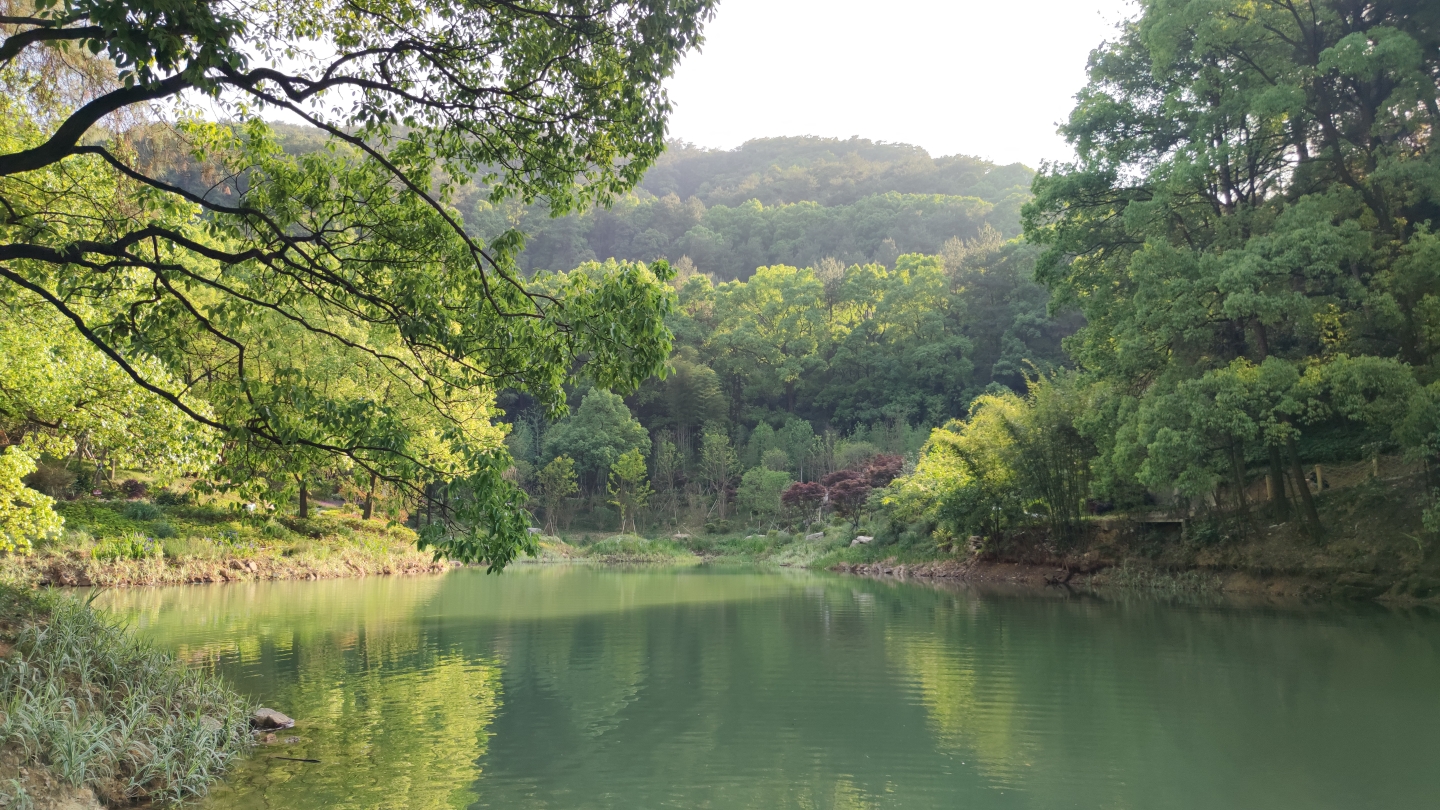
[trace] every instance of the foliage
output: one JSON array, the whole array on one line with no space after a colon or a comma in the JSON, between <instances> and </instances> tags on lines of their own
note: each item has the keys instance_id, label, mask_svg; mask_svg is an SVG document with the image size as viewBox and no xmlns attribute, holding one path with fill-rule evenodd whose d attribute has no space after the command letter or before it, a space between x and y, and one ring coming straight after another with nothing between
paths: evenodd
<instances>
[{"instance_id":1,"label":"foliage","mask_svg":"<svg viewBox=\"0 0 1440 810\"><path fill-rule=\"evenodd\" d=\"M149 395L220 435L226 444L223 487L277 487L360 468L428 503L423 542L441 553L502 567L526 543L523 494L502 476L510 465L492 420L496 386L522 388L555 415L564 411L564 387L581 365L598 385L629 388L660 369L669 353L667 267L612 263L526 280L514 264L524 237L512 229L483 241L467 231L452 203L478 181L490 203L543 201L556 214L606 202L631 189L662 150L668 102L662 84L684 52L699 44L710 1L601 2L554 14L506 2L405 1L381 14L358 13L342 3L160 6L139 0L105 7L65 1L7 15L0 60L0 196L7 214L0 226L0 299L48 311L36 319L74 331ZM288 115L323 132L323 148L300 154L285 153L265 115ZM199 101L228 110L229 122L206 121L189 106ZM199 192L165 179L192 169L207 182Z\"/></svg>"},{"instance_id":2,"label":"foliage","mask_svg":"<svg viewBox=\"0 0 1440 810\"><path fill-rule=\"evenodd\" d=\"M623 534L628 526L631 533L637 532L635 521L637 513L645 508L653 491L646 478L646 465L644 456L638 448L632 448L621 455L611 467L607 489L611 499L610 503L618 507L620 518L620 530Z\"/></svg>"},{"instance_id":3,"label":"foliage","mask_svg":"<svg viewBox=\"0 0 1440 810\"><path fill-rule=\"evenodd\" d=\"M161 510L157 505L143 501L135 501L125 506L123 513L127 518L136 521L147 521L157 519L161 514Z\"/></svg>"},{"instance_id":4,"label":"foliage","mask_svg":"<svg viewBox=\"0 0 1440 810\"><path fill-rule=\"evenodd\" d=\"M1038 507L1048 522L1053 538L1062 545L1076 538L1083 502L1088 494L1088 471L1094 452L1075 424L1085 408L1087 391L1077 374L1035 378L1026 397L1010 393L983 396L975 402L970 416L934 430L913 472L895 480L883 502L899 522L927 521L937 527L937 539L944 542L971 535L994 536L1024 521Z\"/></svg>"},{"instance_id":5,"label":"foliage","mask_svg":"<svg viewBox=\"0 0 1440 810\"><path fill-rule=\"evenodd\" d=\"M99 541L91 551L91 555L94 559L102 561L123 560L142 560L157 557L163 553L162 544L141 533L136 533L107 537Z\"/></svg>"},{"instance_id":6,"label":"foliage","mask_svg":"<svg viewBox=\"0 0 1440 810\"><path fill-rule=\"evenodd\" d=\"M478 192L456 198L468 226L485 235L502 233L516 221L530 236L518 261L526 270L567 268L597 258L686 261L703 272L725 280L749 277L756 267L780 264L815 264L830 256L848 263L893 264L896 255L913 252L938 253L949 238L969 239L988 227L1012 236L1018 232L1018 210L1033 172L1020 165L997 167L964 155L933 159L914 146L805 137L757 139L731 151L705 150L672 140L633 195L617 199L612 207L555 219L544 205L522 209L489 203Z\"/></svg>"},{"instance_id":7,"label":"foliage","mask_svg":"<svg viewBox=\"0 0 1440 810\"><path fill-rule=\"evenodd\" d=\"M216 431L197 424L159 396L136 385L123 368L55 316L54 310L33 296L16 296L8 302L0 295L0 431L14 443L32 432L67 441L69 449L65 456L126 469L144 469L163 482L179 475L205 472L219 458ZM153 357L136 357L132 362L148 378L167 388L179 387L180 383ZM186 404L209 416L209 406L187 395Z\"/></svg>"},{"instance_id":8,"label":"foliage","mask_svg":"<svg viewBox=\"0 0 1440 810\"><path fill-rule=\"evenodd\" d=\"M23 763L34 769L47 767L56 780L74 787L90 787L110 802L150 801L174 803L202 796L233 760L253 746L248 702L222 683L145 646L73 598L59 593L39 594L0 587L0 614L7 619L4 641L12 652L0 661L0 695L5 695L0 731L0 742L19 752Z\"/></svg>"},{"instance_id":9,"label":"foliage","mask_svg":"<svg viewBox=\"0 0 1440 810\"><path fill-rule=\"evenodd\" d=\"M827 502L837 514L850 520L853 527L857 527L864 513L872 488L867 477L857 470L847 469L832 473L822 478L820 483L826 487Z\"/></svg>"},{"instance_id":10,"label":"foliage","mask_svg":"<svg viewBox=\"0 0 1440 810\"><path fill-rule=\"evenodd\" d=\"M745 472L736 491L737 505L741 512L755 519L761 525L774 521L779 516L781 509L781 494L790 486L792 479L787 471L756 467Z\"/></svg>"},{"instance_id":11,"label":"foliage","mask_svg":"<svg viewBox=\"0 0 1440 810\"><path fill-rule=\"evenodd\" d=\"M1225 481L1231 502L1243 509L1248 466L1263 466L1276 516L1290 515L1287 487L1313 534L1322 530L1300 456L1330 436L1354 434L1358 445L1416 444L1395 427L1438 370L1430 323L1440 291L1434 269L1435 241L1428 224L1438 207L1433 139L1440 58L1434 48L1440 20L1428 4L1363 5L1344 0L1273 4L1202 0L1146 0L1138 17L1091 56L1089 81L1063 131L1076 150L1077 161L1049 166L1035 179L1035 200L1025 208L1026 235L1047 248L1037 271L1061 304L1079 308L1086 323L1068 344L1074 358L1102 382L1101 396L1082 428L1101 445L1096 482L1110 492L1178 483L1184 495L1212 494Z\"/></svg>"},{"instance_id":12,"label":"foliage","mask_svg":"<svg viewBox=\"0 0 1440 810\"><path fill-rule=\"evenodd\" d=\"M584 557L612 562L656 562L695 561L694 557L689 551L670 541L649 539L635 535L622 534L606 538L583 547L580 551Z\"/></svg>"},{"instance_id":13,"label":"foliage","mask_svg":"<svg viewBox=\"0 0 1440 810\"><path fill-rule=\"evenodd\" d=\"M716 425L706 426L702 438L699 463L701 473L707 486L715 496L717 519L721 521L725 520L727 502L729 498L728 491L737 470L738 458L728 435Z\"/></svg>"},{"instance_id":14,"label":"foliage","mask_svg":"<svg viewBox=\"0 0 1440 810\"><path fill-rule=\"evenodd\" d=\"M781 500L783 505L797 513L799 517L806 518L813 512L817 520L826 498L826 489L824 485L818 482L796 482L787 487L781 494Z\"/></svg>"},{"instance_id":15,"label":"foliage","mask_svg":"<svg viewBox=\"0 0 1440 810\"><path fill-rule=\"evenodd\" d=\"M1005 422L1012 442L1013 453L1010 458L1021 490L1043 506L1052 537L1063 548L1078 540L1083 505L1088 493L1089 465L1095 454L1093 446L1081 433L1077 423L1086 411L1087 398L1083 380L1075 374L1063 373L1054 376L1034 378L1017 417Z\"/></svg>"},{"instance_id":16,"label":"foliage","mask_svg":"<svg viewBox=\"0 0 1440 810\"><path fill-rule=\"evenodd\" d=\"M878 425L931 426L964 414L971 399L997 384L1023 390L1029 368L1052 369L1063 364L1059 339L1075 326L1073 315L1055 320L1046 315L1046 292L1028 278L1036 252L1024 246L1004 244L992 230L966 242L953 240L940 255L900 255L890 268L877 264L844 266L831 258L808 267L765 265L747 280L714 285L706 276L694 275L676 280L678 305L667 321L678 343L672 378L647 381L629 402L649 429L670 431L679 447L693 448L691 438L705 422L722 418L755 427L744 452L746 464L755 465L772 445L787 450L796 477L811 480L835 469L819 460L815 443L826 427L849 433ZM901 450L887 442L884 451Z\"/></svg>"},{"instance_id":17,"label":"foliage","mask_svg":"<svg viewBox=\"0 0 1440 810\"><path fill-rule=\"evenodd\" d=\"M35 458L19 446L12 446L0 451L0 552L27 552L36 540L59 533L64 521L51 509L55 499L29 488L22 482L35 468Z\"/></svg>"},{"instance_id":18,"label":"foliage","mask_svg":"<svg viewBox=\"0 0 1440 810\"><path fill-rule=\"evenodd\" d=\"M564 510L567 499L579 491L576 479L574 460L568 456L561 455L550 461L536 476L536 486L540 503L544 510L545 520L545 533L552 536L556 534L560 516Z\"/></svg>"},{"instance_id":19,"label":"foliage","mask_svg":"<svg viewBox=\"0 0 1440 810\"><path fill-rule=\"evenodd\" d=\"M577 475L585 486L596 489L603 481L606 473L625 452L650 445L649 438L643 426L633 418L621 397L603 388L594 388L588 392L573 415L556 423L547 432L545 438L545 454L551 456L565 455L573 459Z\"/></svg>"}]
</instances>

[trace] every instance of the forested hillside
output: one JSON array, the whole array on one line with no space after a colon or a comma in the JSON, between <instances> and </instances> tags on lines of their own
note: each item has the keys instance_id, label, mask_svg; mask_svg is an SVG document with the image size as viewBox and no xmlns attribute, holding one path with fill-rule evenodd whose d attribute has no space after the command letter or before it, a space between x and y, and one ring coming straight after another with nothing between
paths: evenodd
<instances>
[{"instance_id":1,"label":"forested hillside","mask_svg":"<svg viewBox=\"0 0 1440 810\"><path fill-rule=\"evenodd\" d=\"M478 187L456 202L469 227L487 237L517 226L529 236L519 262L528 271L570 269L583 262L612 258L641 261L689 259L695 268L723 280L747 277L756 267L777 264L808 266L830 258L846 264L875 262L890 267L901 253L938 253L949 238L974 239L987 224L1008 238L1019 234L1019 210L1034 172L1022 165L998 166L967 156L932 158L921 148L907 145L807 137L755 139L734 150L707 150L673 140L633 194L617 199L611 208L551 219L545 206L491 205Z\"/></svg>"},{"instance_id":2,"label":"forested hillside","mask_svg":"<svg viewBox=\"0 0 1440 810\"><path fill-rule=\"evenodd\" d=\"M700 524L738 518L757 526L795 526L833 507L858 527L863 512L879 534L936 540L1003 538L1043 526L1056 549L1077 547L1091 513L1158 508L1189 519L1202 512L1243 534L1261 518L1324 538L1325 465L1428 472L1440 458L1440 194L1432 134L1440 118L1440 14L1427 3L1376 7L1317 0L1305 20L1278 7L1150 0L1092 55L1089 82L1063 130L1076 159L1032 170L862 139L766 138L723 151L664 141L659 100L633 132L594 109L596 131L522 172L530 141L493 149L440 129L359 122L281 126L250 115L231 122L136 120L110 150L86 144L0 187L14 211L0 338L0 428L14 447L8 475L72 498L119 463L192 479L216 492L305 505L309 492L346 496L406 517L447 545L468 525L459 555L515 551L526 522L581 510L597 529ZM20 167L37 132L70 107L15 109L0 137ZM1411 523L1440 532L1433 482L1424 479ZM68 404L98 389L118 417ZM47 503L35 498L27 522L54 527ZM37 62L14 92L52 81ZM92 193L38 192L78 181ZM626 138L629 158L609 152L611 136ZM54 379L47 357L73 358Z\"/></svg>"},{"instance_id":3,"label":"forested hillside","mask_svg":"<svg viewBox=\"0 0 1440 810\"><path fill-rule=\"evenodd\" d=\"M587 261L667 259L723 280L746 278L758 267L779 264L810 267L830 258L847 265L873 263L891 266L902 253L938 254L949 239L974 240L987 226L1009 239L1020 233L1020 212L1035 172L1019 164L1001 166L963 155L933 158L920 147L864 140L792 137L755 139L734 150L705 149L673 140L634 190L611 201L611 205L553 218L544 199L532 204L489 200L490 186L478 182L454 189L453 203L469 231L489 241L513 229L525 235L525 246L516 259L525 272L569 270ZM144 151L160 155L167 179L197 194L223 200L234 196L157 132L158 142ZM311 127L277 124L277 142L290 155L316 154L327 141Z\"/></svg>"},{"instance_id":4,"label":"forested hillside","mask_svg":"<svg viewBox=\"0 0 1440 810\"><path fill-rule=\"evenodd\" d=\"M730 499L741 501L741 519L773 520L780 514L779 492L794 482L814 482L879 455L915 456L934 427L966 414L974 397L989 391L1025 391L1029 379L1064 366L1062 339L1081 324L1077 315L1048 316L1046 291L1032 280L1038 250L985 229L975 240L950 239L938 255L905 254L888 267L876 263L844 265L831 258L811 267L761 266L747 279L716 283L699 273L682 274L672 282L677 304L666 320L676 339L667 376L650 378L628 397L582 386L572 398L573 416L551 423L524 396L501 396L514 427L507 443L517 461L516 475L551 512L577 509L586 525L605 526L608 519L607 474L628 451L644 457L659 500L671 506L647 517L689 523L724 517ZM573 473L573 500L556 500L551 475ZM731 489L749 475L750 489Z\"/></svg>"}]
</instances>

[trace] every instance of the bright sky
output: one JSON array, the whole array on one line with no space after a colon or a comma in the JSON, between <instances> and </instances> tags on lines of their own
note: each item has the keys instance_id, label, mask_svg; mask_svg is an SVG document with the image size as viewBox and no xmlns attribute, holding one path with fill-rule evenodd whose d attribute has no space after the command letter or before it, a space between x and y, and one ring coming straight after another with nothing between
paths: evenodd
<instances>
[{"instance_id":1,"label":"bright sky","mask_svg":"<svg viewBox=\"0 0 1440 810\"><path fill-rule=\"evenodd\" d=\"M871 0L722 0L702 52L689 54L667 87L675 104L669 135L709 147L732 148L751 138L784 135L852 136L921 145L933 155L970 154L1002 163L1022 162L1035 168L1040 160L1069 157L1069 148L1054 130L1067 117L1075 94L1084 84L1087 55L1134 9L1128 0Z\"/></svg>"}]
</instances>

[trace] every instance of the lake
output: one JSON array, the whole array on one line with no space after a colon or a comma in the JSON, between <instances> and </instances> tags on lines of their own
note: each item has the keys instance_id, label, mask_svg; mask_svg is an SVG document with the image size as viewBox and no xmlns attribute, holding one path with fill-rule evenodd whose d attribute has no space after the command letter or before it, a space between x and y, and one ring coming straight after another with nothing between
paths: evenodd
<instances>
[{"instance_id":1,"label":"lake","mask_svg":"<svg viewBox=\"0 0 1440 810\"><path fill-rule=\"evenodd\" d=\"M647 568L517 565L498 577L470 568L433 576L115 590L97 600L147 638L299 721L240 765L202 806L216 810L247 808L507 808L711 808L837 808L1137 808L1413 808L1440 804L1440 622L1434 613L1355 606L1185 605L1139 596L987 591L793 571L727 567Z\"/></svg>"}]
</instances>

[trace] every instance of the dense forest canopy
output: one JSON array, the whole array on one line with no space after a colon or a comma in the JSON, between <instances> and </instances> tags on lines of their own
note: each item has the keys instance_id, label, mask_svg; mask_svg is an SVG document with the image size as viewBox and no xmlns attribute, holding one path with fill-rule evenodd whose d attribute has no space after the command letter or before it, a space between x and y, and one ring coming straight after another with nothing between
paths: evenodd
<instances>
[{"instance_id":1,"label":"dense forest canopy","mask_svg":"<svg viewBox=\"0 0 1440 810\"><path fill-rule=\"evenodd\" d=\"M496 234L516 225L527 233L526 247L517 260L526 270L567 270L583 262L609 259L689 261L695 268L723 280L747 277L757 267L778 264L808 266L829 258L846 263L879 263L890 267L901 253L939 253L947 239L974 239L987 225L1008 238L1019 234L1019 208L1027 198L1033 171L1018 164L999 166L967 156L933 158L916 146L811 137L755 139L734 150L704 149L672 140L633 194L617 199L611 207L553 219L545 206L526 207L490 204L479 192L456 201L469 226L481 235Z\"/></svg>"},{"instance_id":2,"label":"dense forest canopy","mask_svg":"<svg viewBox=\"0 0 1440 810\"><path fill-rule=\"evenodd\" d=\"M1320 536L1318 463L1398 455L1431 468L1440 460L1440 189L1432 134L1440 118L1440 8L1429 2L1150 0L1091 56L1089 80L1063 130L1076 159L1032 170L860 139L771 138L720 151L664 139L665 99L657 84L698 37L709 3L613 4L594 26L495 3L471 26L441 32L430 17L408 24L438 45L356 50L354 61L397 59L425 91L370 85L341 58L333 79L251 66L239 23L194 24L192 54L134 55L132 40L90 29L88 5L7 22L0 177L9 243L0 247L7 322L0 339L18 348L0 364L0 427L13 447L0 476L25 532L47 530L44 503L18 483L47 458L132 459L160 470L204 467L209 485L299 495L322 480L425 509L430 540L461 556L508 560L531 507L551 530L576 517L633 531L651 522L795 524L830 513L946 544L1042 525L1059 548L1076 541L1087 511L1153 508L1289 520ZM278 125L248 111L229 121L88 118L91 104L180 91L168 84L287 110L307 123ZM507 88L493 103L450 87L410 60L432 60ZM337 15L331 35L378 42L392 24ZM351 114L311 108L333 80L358 94ZM64 404L83 389L108 391L109 422ZM73 357L75 375L30 375L46 355ZM163 408L178 409L207 428L187 435ZM278 11L267 23L297 36L308 27ZM97 58L39 41L96 42ZM28 333L46 336L43 352L25 354ZM554 64L571 83L547 84Z\"/></svg>"},{"instance_id":3,"label":"dense forest canopy","mask_svg":"<svg viewBox=\"0 0 1440 810\"><path fill-rule=\"evenodd\" d=\"M113 367L224 446L209 480L253 496L296 488L303 518L307 485L324 474L382 481L430 504L423 540L457 557L502 565L527 543L522 493L510 485L493 396L499 387L523 390L554 412L564 412L564 386L582 363L596 383L625 388L660 370L669 352L667 268L628 264L526 279L512 259L522 237L511 229L483 241L467 230L452 203L478 180L489 203L543 204L554 212L579 211L628 192L663 150L668 100L661 85L684 53L697 45L714 5L709 0L560 2L540 6L486 1L408 0L378 8L344 2L220 5L198 2L4 0L0 36L0 299L8 321L59 323L83 337L96 380L56 380L82 389L111 381ZM27 519L44 503L18 483L41 454L108 453L84 418L51 421L30 405L48 397L17 363L4 383L0 409L6 457L1 508ZM325 148L287 153L265 115L305 121ZM185 154L204 188L167 181ZM25 547L28 529L11 530L7 516L3 546ZM223 124L199 115L197 101L233 116Z\"/></svg>"},{"instance_id":4,"label":"dense forest canopy","mask_svg":"<svg viewBox=\"0 0 1440 810\"><path fill-rule=\"evenodd\" d=\"M997 204L1014 197L1026 197L1035 172L1019 163L1001 166L974 157L959 155L935 158L919 147L907 144L876 142L856 137L844 140L809 136L753 139L733 150L706 149L681 141L669 141L666 151L647 172L638 188L659 198L672 193L684 200L694 196L707 206L722 205L733 207L754 198L766 206L811 201L827 206L852 204L865 197L889 193L975 197Z\"/></svg>"},{"instance_id":5,"label":"dense forest canopy","mask_svg":"<svg viewBox=\"0 0 1440 810\"><path fill-rule=\"evenodd\" d=\"M1043 380L1026 395L979 400L968 418L936 433L914 477L901 484L895 501L913 518L924 514L945 532L993 534L1037 511L1048 515L1058 542L1074 540L1083 496L1131 506L1157 500L1185 508L1196 503L1244 517L1253 510L1250 482L1260 473L1271 519L1296 519L1315 538L1325 533L1314 499L1323 486L1311 462L1356 461L1395 451L1433 467L1440 444L1440 381L1435 337L1440 300L1440 258L1434 220L1440 211L1435 132L1440 122L1440 6L1432 2L1146 0L1138 17L1091 55L1090 78L1064 131L1078 159L1042 170L1025 213L1026 239L1047 247L1037 271L1061 304L1080 308L1086 323L1066 344L1083 373Z\"/></svg>"},{"instance_id":6,"label":"dense forest canopy","mask_svg":"<svg viewBox=\"0 0 1440 810\"><path fill-rule=\"evenodd\" d=\"M1008 238L1020 234L1020 208L1027 199L1034 171L1019 164L1000 166L970 156L933 157L912 145L809 137L755 139L733 150L703 149L672 139L631 193L615 197L604 206L557 216L550 203L492 199L482 171L475 172L475 183L455 189L451 202L469 232L490 242L514 229L526 237L514 260L524 272L566 271L586 262L612 259L648 262L689 260L688 265L722 280L745 278L759 266L782 264L807 267L828 258L847 263L877 263L891 266L902 253L939 253L948 239L974 240L988 226ZM159 131L155 139L141 139L137 149L153 161L166 180L193 193L224 197L207 168L172 150ZM277 142L287 154L306 157L326 149L325 132L297 124L273 124Z\"/></svg>"}]
</instances>

